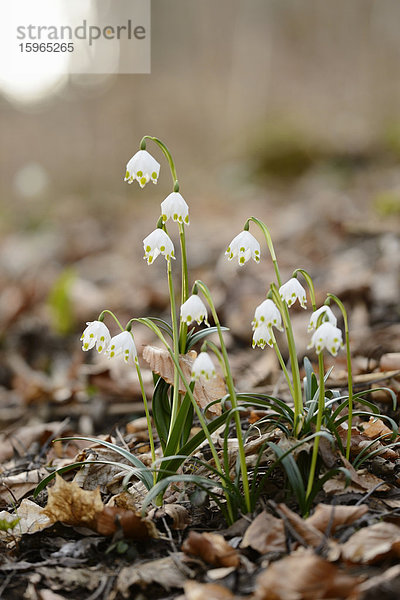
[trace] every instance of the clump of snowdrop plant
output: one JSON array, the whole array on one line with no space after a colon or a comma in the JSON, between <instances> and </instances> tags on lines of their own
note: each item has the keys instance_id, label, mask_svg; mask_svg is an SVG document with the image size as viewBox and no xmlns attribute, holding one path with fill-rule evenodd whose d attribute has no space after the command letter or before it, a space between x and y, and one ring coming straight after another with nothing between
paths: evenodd
<instances>
[{"instance_id":1,"label":"clump of snowdrop plant","mask_svg":"<svg viewBox=\"0 0 400 600\"><path fill-rule=\"evenodd\" d=\"M294 487L302 511L305 515L324 478L315 483L320 436L328 436L327 431L347 419L348 434L346 448L340 447L349 460L353 409L352 374L347 315L344 306L336 296L329 294L324 304L317 309L312 278L304 269L296 269L286 283L282 280L270 233L265 224L253 216L246 221L243 230L232 239L225 253L228 260L237 259L240 268L251 259L259 264L261 256L260 243L248 229L253 222L263 233L275 272L275 281L271 283L265 297L256 308L251 325L253 330L252 347L264 349L267 345L276 352L293 404L293 409L280 399L260 394L238 394L235 389L221 325L208 287L200 280L195 281L190 292L185 230L189 224L189 207L181 194L175 166L170 150L157 138L145 135L140 144L140 148L127 163L125 180L129 183L137 181L141 188L149 182L157 183L161 164L146 150L147 140L155 143L162 152L168 163L172 179L172 190L161 203L160 215L154 230L143 239L144 257L150 268L158 257L163 257L166 265L166 277L170 300L171 322L151 317L138 317L130 319L124 328L112 310L103 310L96 321L88 322L81 339L84 352L94 348L112 360L122 360L137 371L147 422L153 467L147 467L135 456L123 448L108 442L101 442L128 460L119 465L127 471L126 482L134 476L140 479L149 490L143 508L151 501L161 504L165 488L174 481L187 481L205 490L217 502L228 522L232 523L240 513L251 513L263 488L254 471L251 485L245 457L245 437L242 431L240 412L250 406L272 409L277 416L267 416L268 423L279 427L300 445L307 441L314 441L306 489L295 488L301 478L289 450L284 452L271 442L266 442L260 452L259 461L266 444L275 451L278 460L266 471L265 478L279 462L298 474ZM155 386L152 398L152 414L159 446L153 436L153 426L134 339L133 328L144 324L161 340L172 362L174 373L172 385L154 373ZM344 345L341 329L337 325L337 319L329 305L333 302L339 308L343 318L348 372L348 395L333 414L331 396L325 389L324 351L335 357ZM307 294L298 277L303 278L308 288L312 309L308 328L311 338L308 348L315 351L318 362L318 377L314 374L309 359L305 360L304 398L290 311L296 303L307 311ZM222 400L223 413L210 421L206 416L206 408L200 408L195 398L195 385L200 379L203 386L217 375L210 351L216 355L221 368L227 390ZM166 225L178 227L181 262L179 310L177 304L172 267L175 257L175 248ZM229 469L227 435L233 421L238 450L237 463L233 477ZM177 472L186 460L200 462L214 474L210 478ZM203 341L200 353L192 362L190 380L183 373L181 359L199 340ZM212 455L212 463L203 463L191 455L207 439ZM211 434L225 424L225 441L222 453L216 447ZM281 335L286 337L289 359L287 363L278 347ZM104 322L106 317L111 317L121 332L112 336ZM202 429L190 439L194 414ZM218 333L219 346L206 338L212 333ZM197 331L188 328L194 324L207 326ZM38 491L52 478L53 473L40 484ZM347 406L348 416L343 418L339 413ZM212 328L208 322L209 312L214 323ZM79 466L75 464L59 471ZM186 389L182 393L180 381Z\"/></svg>"}]
</instances>

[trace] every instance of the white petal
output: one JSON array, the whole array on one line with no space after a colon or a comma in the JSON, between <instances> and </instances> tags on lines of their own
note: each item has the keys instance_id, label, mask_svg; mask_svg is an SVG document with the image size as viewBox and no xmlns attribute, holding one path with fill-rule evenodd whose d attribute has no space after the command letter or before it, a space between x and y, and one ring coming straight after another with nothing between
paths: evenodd
<instances>
[{"instance_id":1,"label":"white petal","mask_svg":"<svg viewBox=\"0 0 400 600\"><path fill-rule=\"evenodd\" d=\"M207 352L201 352L193 362L191 376L192 380L197 380L201 376L205 377L207 380L211 378L216 376L216 373L214 365L210 357Z\"/></svg>"},{"instance_id":2,"label":"white petal","mask_svg":"<svg viewBox=\"0 0 400 600\"><path fill-rule=\"evenodd\" d=\"M337 352L343 345L341 330L328 322L326 322L320 325L313 335L309 347L314 347L318 355L325 347L333 356L336 356Z\"/></svg>"},{"instance_id":3,"label":"white petal","mask_svg":"<svg viewBox=\"0 0 400 600\"><path fill-rule=\"evenodd\" d=\"M228 257L228 260L232 260L234 257L238 257L238 264L242 267L251 257L255 262L259 262L260 258L260 247L259 243L253 235L248 231L242 231L231 242L225 253Z\"/></svg>"},{"instance_id":4,"label":"white petal","mask_svg":"<svg viewBox=\"0 0 400 600\"><path fill-rule=\"evenodd\" d=\"M136 179L142 188L150 180L156 183L159 175L160 165L146 150L139 150L129 161L126 168L125 182L131 183Z\"/></svg>"},{"instance_id":5,"label":"white petal","mask_svg":"<svg viewBox=\"0 0 400 600\"><path fill-rule=\"evenodd\" d=\"M254 348L257 346L263 349L267 344L271 347L273 347L272 332L272 328L265 325L257 327L254 331L253 336L252 347Z\"/></svg>"},{"instance_id":6,"label":"white petal","mask_svg":"<svg viewBox=\"0 0 400 600\"><path fill-rule=\"evenodd\" d=\"M180 315L182 321L189 325L191 322L196 321L200 325L203 320L206 325L209 325L207 319L207 309L201 298L196 294L191 295L185 303L181 305Z\"/></svg>"},{"instance_id":7,"label":"white petal","mask_svg":"<svg viewBox=\"0 0 400 600\"><path fill-rule=\"evenodd\" d=\"M296 278L292 278L280 287L279 292L282 300L286 301L288 307L291 307L297 299L302 307L302 308L306 308L306 302L307 302L305 289Z\"/></svg>"},{"instance_id":8,"label":"white petal","mask_svg":"<svg viewBox=\"0 0 400 600\"><path fill-rule=\"evenodd\" d=\"M172 241L163 229L157 228L143 240L143 244L145 252L145 258L150 265L157 258L159 254L163 254L167 260L175 257L174 254L174 247Z\"/></svg>"},{"instance_id":9,"label":"white petal","mask_svg":"<svg viewBox=\"0 0 400 600\"><path fill-rule=\"evenodd\" d=\"M181 223L189 224L188 210L188 206L181 194L177 192L172 192L161 204L161 209L162 215L164 222L171 218L172 220L177 221Z\"/></svg>"},{"instance_id":10,"label":"white petal","mask_svg":"<svg viewBox=\"0 0 400 600\"><path fill-rule=\"evenodd\" d=\"M128 331L124 331L119 334L113 337L110 342L107 352L110 359L119 356L123 358L125 362L134 365L137 361L137 353L135 345L132 334Z\"/></svg>"},{"instance_id":11,"label":"white petal","mask_svg":"<svg viewBox=\"0 0 400 600\"><path fill-rule=\"evenodd\" d=\"M328 322L335 326L337 325L337 320L335 316L329 306L324 305L312 313L309 323L308 330L309 332L317 327L318 320L321 315L324 315L321 324L324 322Z\"/></svg>"},{"instance_id":12,"label":"white petal","mask_svg":"<svg viewBox=\"0 0 400 600\"><path fill-rule=\"evenodd\" d=\"M256 308L254 318L252 322L254 329L258 327L263 325L274 326L278 329L282 331L282 318L278 308L275 304L271 299L266 299Z\"/></svg>"}]
</instances>

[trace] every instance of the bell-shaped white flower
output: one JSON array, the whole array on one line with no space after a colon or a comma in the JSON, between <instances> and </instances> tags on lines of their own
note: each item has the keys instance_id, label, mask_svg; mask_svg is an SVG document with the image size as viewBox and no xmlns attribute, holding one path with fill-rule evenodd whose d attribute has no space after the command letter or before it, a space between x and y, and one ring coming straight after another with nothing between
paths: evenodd
<instances>
[{"instance_id":1,"label":"bell-shaped white flower","mask_svg":"<svg viewBox=\"0 0 400 600\"><path fill-rule=\"evenodd\" d=\"M215 367L208 353L206 352L201 352L196 358L193 363L191 373L191 377L192 381L198 380L201 376L208 380L216 376Z\"/></svg>"},{"instance_id":2,"label":"bell-shaped white flower","mask_svg":"<svg viewBox=\"0 0 400 600\"><path fill-rule=\"evenodd\" d=\"M341 330L329 322L325 322L318 327L312 336L311 342L308 348L314 347L318 355L325 347L333 356L336 356L337 352L343 345Z\"/></svg>"},{"instance_id":3,"label":"bell-shaped white flower","mask_svg":"<svg viewBox=\"0 0 400 600\"><path fill-rule=\"evenodd\" d=\"M283 331L282 324L282 318L278 308L275 304L271 299L266 299L256 308L254 318L252 322L253 330L261 326L266 326L270 327L275 326L278 330Z\"/></svg>"},{"instance_id":4,"label":"bell-shaped white flower","mask_svg":"<svg viewBox=\"0 0 400 600\"><path fill-rule=\"evenodd\" d=\"M161 212L163 221L166 222L168 219L189 225L188 206L181 194L177 192L172 192L161 204Z\"/></svg>"},{"instance_id":5,"label":"bell-shaped white flower","mask_svg":"<svg viewBox=\"0 0 400 600\"><path fill-rule=\"evenodd\" d=\"M209 325L207 318L207 309L205 305L201 299L197 294L192 294L181 306L180 311L180 315L181 321L188 325L194 321L195 321L200 325L203 321L208 327Z\"/></svg>"},{"instance_id":6,"label":"bell-shaped white flower","mask_svg":"<svg viewBox=\"0 0 400 600\"><path fill-rule=\"evenodd\" d=\"M228 261L237 256L239 265L243 266L251 257L257 264L260 260L260 244L252 234L248 231L242 231L232 240L225 253L228 257Z\"/></svg>"},{"instance_id":7,"label":"bell-shaped white flower","mask_svg":"<svg viewBox=\"0 0 400 600\"><path fill-rule=\"evenodd\" d=\"M124 331L111 338L110 343L108 347L106 352L108 355L109 359L119 356L121 356L127 364L134 365L138 363L136 347L134 341L132 334L128 331Z\"/></svg>"},{"instance_id":8,"label":"bell-shaped white flower","mask_svg":"<svg viewBox=\"0 0 400 600\"><path fill-rule=\"evenodd\" d=\"M166 260L175 259L174 252L174 244L164 230L157 228L144 239L143 242L145 253L144 259L147 259L147 264L151 264L161 254L165 255Z\"/></svg>"},{"instance_id":9,"label":"bell-shaped white flower","mask_svg":"<svg viewBox=\"0 0 400 600\"><path fill-rule=\"evenodd\" d=\"M290 308L295 302L298 298L300 304L302 308L306 309L306 302L307 302L305 289L296 278L292 278L280 287L279 292L281 297L283 301L285 301Z\"/></svg>"},{"instance_id":10,"label":"bell-shaped white flower","mask_svg":"<svg viewBox=\"0 0 400 600\"><path fill-rule=\"evenodd\" d=\"M254 348L257 346L264 349L265 345L270 345L268 346L273 347L273 339L272 326L262 325L255 328L253 335L252 346Z\"/></svg>"},{"instance_id":11,"label":"bell-shaped white flower","mask_svg":"<svg viewBox=\"0 0 400 600\"><path fill-rule=\"evenodd\" d=\"M130 184L136 179L142 188L150 181L157 184L160 168L160 164L145 150L140 150L127 162L125 180Z\"/></svg>"},{"instance_id":12,"label":"bell-shaped white flower","mask_svg":"<svg viewBox=\"0 0 400 600\"><path fill-rule=\"evenodd\" d=\"M324 305L312 313L308 327L308 331L310 331L317 328L318 319L322 315L321 325L324 322L328 322L334 326L338 325L337 324L337 320L335 316L329 306Z\"/></svg>"},{"instance_id":13,"label":"bell-shaped white flower","mask_svg":"<svg viewBox=\"0 0 400 600\"><path fill-rule=\"evenodd\" d=\"M81 337L82 345L82 350L87 351L94 347L96 344L97 351L100 353L105 351L111 339L111 336L107 327L103 322L99 321L94 321L92 322L87 322L86 324L87 326L83 333Z\"/></svg>"}]
</instances>

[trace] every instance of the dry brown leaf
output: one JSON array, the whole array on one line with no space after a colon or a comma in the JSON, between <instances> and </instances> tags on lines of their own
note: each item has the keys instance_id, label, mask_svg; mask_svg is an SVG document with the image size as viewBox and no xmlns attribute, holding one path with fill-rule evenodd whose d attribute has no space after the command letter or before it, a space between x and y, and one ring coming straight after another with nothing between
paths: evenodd
<instances>
[{"instance_id":1,"label":"dry brown leaf","mask_svg":"<svg viewBox=\"0 0 400 600\"><path fill-rule=\"evenodd\" d=\"M337 600L347 598L358 584L360 580L340 572L336 566L309 551L301 551L273 563L258 577L254 596L255 600L320 600L329 598Z\"/></svg>"},{"instance_id":2,"label":"dry brown leaf","mask_svg":"<svg viewBox=\"0 0 400 600\"><path fill-rule=\"evenodd\" d=\"M240 558L238 552L226 542L222 535L207 532L199 533L191 530L188 536L182 546L182 550L186 553L198 556L208 563L218 567L227 567L231 566L236 567L240 565Z\"/></svg>"},{"instance_id":3,"label":"dry brown leaf","mask_svg":"<svg viewBox=\"0 0 400 600\"><path fill-rule=\"evenodd\" d=\"M158 348L151 346L146 346L143 350L143 357L149 365L152 371L160 375L164 380L173 386L174 376L174 364L167 350ZM207 381L203 376L195 383L193 394L199 406L203 409L211 402L222 398L226 393L226 387L223 379L217 372L217 376ZM180 356L179 362L186 380L190 383L192 366L194 358L188 354ZM214 404L208 411L212 417L221 415L221 408L220 404ZM179 388L179 392L186 393L186 388L180 378Z\"/></svg>"},{"instance_id":4,"label":"dry brown leaf","mask_svg":"<svg viewBox=\"0 0 400 600\"><path fill-rule=\"evenodd\" d=\"M398 592L400 588L400 565L396 565L371 578L361 584L358 590L359 594L355 600L374 600L377 598L398 598Z\"/></svg>"},{"instance_id":5,"label":"dry brown leaf","mask_svg":"<svg viewBox=\"0 0 400 600\"><path fill-rule=\"evenodd\" d=\"M0 463L3 463L14 455L14 449L24 457L27 451L33 442L38 441L42 446L50 438L61 434L66 428L65 424L58 422L50 422L24 426L16 430L7 432L1 435L0 440Z\"/></svg>"},{"instance_id":6,"label":"dry brown leaf","mask_svg":"<svg viewBox=\"0 0 400 600\"><path fill-rule=\"evenodd\" d=\"M101 513L97 513L95 526L96 530L99 534L107 536L112 535L118 530L122 530L123 534L125 538L140 541L158 537L157 531L154 524L148 519L142 518L140 514L131 510L127 510L117 507L104 507Z\"/></svg>"},{"instance_id":7,"label":"dry brown leaf","mask_svg":"<svg viewBox=\"0 0 400 600\"><path fill-rule=\"evenodd\" d=\"M104 508L99 489L92 491L84 490L78 486L76 482L65 482L62 477L56 474L56 480L54 486L48 489L48 502L43 512L53 523L59 521L72 526L85 526L96 530L97 518L98 514L102 512Z\"/></svg>"},{"instance_id":8,"label":"dry brown leaf","mask_svg":"<svg viewBox=\"0 0 400 600\"><path fill-rule=\"evenodd\" d=\"M161 519L166 518L172 529L177 530L184 530L191 522L191 518L189 513L187 509L183 506L179 504L174 503L172 504L166 504L161 508L155 508L149 512L149 517L157 521Z\"/></svg>"},{"instance_id":9,"label":"dry brown leaf","mask_svg":"<svg viewBox=\"0 0 400 600\"><path fill-rule=\"evenodd\" d=\"M392 523L382 522L359 530L350 537L348 541L341 546L342 552L342 556L344 559L354 563L371 564L379 561L387 557L393 556L400 557L400 527Z\"/></svg>"},{"instance_id":10,"label":"dry brown leaf","mask_svg":"<svg viewBox=\"0 0 400 600\"><path fill-rule=\"evenodd\" d=\"M386 434L390 437L394 433L381 419L370 417L369 422L363 425L363 432L367 437L371 439L375 439L382 435Z\"/></svg>"},{"instance_id":11,"label":"dry brown leaf","mask_svg":"<svg viewBox=\"0 0 400 600\"><path fill-rule=\"evenodd\" d=\"M7 477L0 477L0 497L8 503L19 500L32 490L36 488L39 482L48 474L44 469L34 469Z\"/></svg>"},{"instance_id":12,"label":"dry brown leaf","mask_svg":"<svg viewBox=\"0 0 400 600\"><path fill-rule=\"evenodd\" d=\"M122 568L118 575L117 584L117 590L121 593L124 598L131 598L130 587L135 585L144 588L154 583L161 585L164 589L168 590L172 588L182 588L187 578L184 574L184 569L180 567L179 563L182 559L182 555L176 552L173 556L161 559L148 561L137 565Z\"/></svg>"},{"instance_id":13,"label":"dry brown leaf","mask_svg":"<svg viewBox=\"0 0 400 600\"><path fill-rule=\"evenodd\" d=\"M283 514L291 526L307 544L313 547L317 547L324 542L324 535L315 527L296 513L290 510L285 504L282 503L277 505L279 513Z\"/></svg>"},{"instance_id":14,"label":"dry brown leaf","mask_svg":"<svg viewBox=\"0 0 400 600\"><path fill-rule=\"evenodd\" d=\"M360 518L367 513L369 509L367 505L349 506L340 506L328 505L320 503L316 507L313 515L306 519L306 523L311 525L320 531L325 534L330 533L334 533L337 528L343 525L349 525Z\"/></svg>"},{"instance_id":15,"label":"dry brown leaf","mask_svg":"<svg viewBox=\"0 0 400 600\"><path fill-rule=\"evenodd\" d=\"M363 469L363 470L356 471L350 462L343 456L340 457L345 467L350 473L352 483L346 487L346 481L344 475L340 474L330 478L323 486L324 491L329 495L345 492L354 492L359 493L364 490L369 492L379 484L379 492L391 490L389 486L383 482L383 480L371 473Z\"/></svg>"},{"instance_id":16,"label":"dry brown leaf","mask_svg":"<svg viewBox=\"0 0 400 600\"><path fill-rule=\"evenodd\" d=\"M229 600L234 598L234 596L230 590L218 584L210 583L199 583L195 581L187 581L184 586L186 600L203 600L207 597L207 600Z\"/></svg>"},{"instance_id":17,"label":"dry brown leaf","mask_svg":"<svg viewBox=\"0 0 400 600\"><path fill-rule=\"evenodd\" d=\"M264 511L258 515L247 529L244 536L240 547L245 548L250 547L261 554L272 552L282 553L286 551L286 538L283 521L275 517L266 511Z\"/></svg>"}]
</instances>

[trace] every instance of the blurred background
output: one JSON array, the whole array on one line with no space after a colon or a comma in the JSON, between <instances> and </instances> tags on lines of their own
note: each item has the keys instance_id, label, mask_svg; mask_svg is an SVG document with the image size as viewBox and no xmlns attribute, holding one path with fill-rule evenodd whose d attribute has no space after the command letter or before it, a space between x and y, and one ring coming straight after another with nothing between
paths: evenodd
<instances>
[{"instance_id":1,"label":"blurred background","mask_svg":"<svg viewBox=\"0 0 400 600\"><path fill-rule=\"evenodd\" d=\"M143 260L142 239L156 226L160 202L172 191L168 167L156 146L147 148L162 164L158 185L141 188L123 182L126 164L145 134L154 135L165 141L175 158L182 194L189 205L188 252L191 280L201 276L210 286L229 334L237 385L242 389L265 384L274 368L268 351L250 350L252 316L274 275L264 244L261 265L248 264L242 270L222 258L226 247L252 213L265 221L271 231L284 278L288 278L296 267L305 267L314 277L321 303L329 290L342 297L350 311L354 355L360 355L360 369L383 353L400 350L399 302L400 280L400 4L395 0L201 0L152 0L152 74L2 79L0 91L1 158L0 163L0 357L1 421L7 423L32 405L46 411L50 400L56 404L55 415L71 414L71 403L85 403L103 389L103 396L129 398L136 390L133 378L124 385L108 373L109 363L81 364L92 359L80 352L79 333L104 308L114 309L123 322L133 316L168 315L168 295L163 258L149 268ZM308 313L296 312L300 356L306 351ZM137 331L138 346L153 342L149 333ZM250 228L263 245L257 229Z\"/></svg>"}]
</instances>

